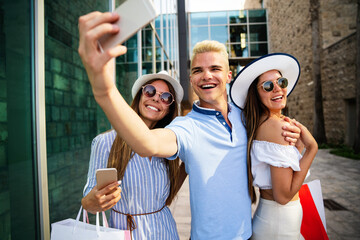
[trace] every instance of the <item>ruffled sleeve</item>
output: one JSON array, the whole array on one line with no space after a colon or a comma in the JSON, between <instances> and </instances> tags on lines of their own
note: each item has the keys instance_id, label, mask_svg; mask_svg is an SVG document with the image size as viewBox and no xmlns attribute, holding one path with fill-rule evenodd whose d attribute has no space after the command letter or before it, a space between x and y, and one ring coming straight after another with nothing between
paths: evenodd
<instances>
[{"instance_id":1,"label":"ruffled sleeve","mask_svg":"<svg viewBox=\"0 0 360 240\"><path fill-rule=\"evenodd\" d=\"M287 168L291 167L295 171L300 171L299 161L302 157L301 155L295 146L287 145L282 145L270 142L254 140L252 146L251 155L253 164L260 163L265 163L271 165L271 166Z\"/></svg>"}]
</instances>

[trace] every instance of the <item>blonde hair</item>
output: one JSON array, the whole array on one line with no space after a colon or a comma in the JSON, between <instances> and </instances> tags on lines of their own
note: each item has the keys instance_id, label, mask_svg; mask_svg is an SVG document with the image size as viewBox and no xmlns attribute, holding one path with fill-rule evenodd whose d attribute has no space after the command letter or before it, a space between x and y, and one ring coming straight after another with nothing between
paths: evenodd
<instances>
[{"instance_id":1,"label":"blonde hair","mask_svg":"<svg viewBox=\"0 0 360 240\"><path fill-rule=\"evenodd\" d=\"M213 40L203 40L205 41L198 42L194 47L192 53L191 62L191 66L193 61L193 60L196 55L201 53L212 52L216 52L221 54L224 58L227 64L228 67L229 63L228 58L228 53L226 49L225 45L217 41Z\"/></svg>"}]
</instances>

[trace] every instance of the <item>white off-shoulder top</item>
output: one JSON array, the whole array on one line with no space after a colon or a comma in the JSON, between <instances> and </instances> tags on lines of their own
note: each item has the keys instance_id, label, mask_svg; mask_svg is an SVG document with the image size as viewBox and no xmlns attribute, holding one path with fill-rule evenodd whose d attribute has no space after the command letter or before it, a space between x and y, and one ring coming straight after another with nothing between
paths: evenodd
<instances>
[{"instance_id":1,"label":"white off-shoulder top","mask_svg":"<svg viewBox=\"0 0 360 240\"><path fill-rule=\"evenodd\" d=\"M298 150L295 146L287 145L283 145L275 143L264 141L254 140L252 144L251 155L251 168L253 176L253 185L262 189L272 189L271 175L270 170L270 166L280 167L287 168L291 167L295 171L300 171L299 162L302 156Z\"/></svg>"}]
</instances>

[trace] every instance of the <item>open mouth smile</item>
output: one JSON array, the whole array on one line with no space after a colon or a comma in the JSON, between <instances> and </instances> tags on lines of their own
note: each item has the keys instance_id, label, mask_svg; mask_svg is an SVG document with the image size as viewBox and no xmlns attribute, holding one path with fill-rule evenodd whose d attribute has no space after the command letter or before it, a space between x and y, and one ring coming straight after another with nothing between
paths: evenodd
<instances>
[{"instance_id":1,"label":"open mouth smile","mask_svg":"<svg viewBox=\"0 0 360 240\"><path fill-rule=\"evenodd\" d=\"M284 99L283 98L283 96L278 96L270 99L273 101L276 101Z\"/></svg>"},{"instance_id":2,"label":"open mouth smile","mask_svg":"<svg viewBox=\"0 0 360 240\"><path fill-rule=\"evenodd\" d=\"M149 105L147 105L146 108L147 108L154 111L158 112L161 111L157 108L153 106Z\"/></svg>"},{"instance_id":3,"label":"open mouth smile","mask_svg":"<svg viewBox=\"0 0 360 240\"><path fill-rule=\"evenodd\" d=\"M201 88L202 89L211 89L216 87L216 84L204 84L206 85L202 85Z\"/></svg>"}]
</instances>

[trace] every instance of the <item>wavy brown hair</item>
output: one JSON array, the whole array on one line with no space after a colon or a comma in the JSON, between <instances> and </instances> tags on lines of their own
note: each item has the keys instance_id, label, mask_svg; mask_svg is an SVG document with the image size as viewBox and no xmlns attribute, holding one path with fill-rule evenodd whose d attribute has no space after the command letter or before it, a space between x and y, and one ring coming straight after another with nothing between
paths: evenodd
<instances>
[{"instance_id":1,"label":"wavy brown hair","mask_svg":"<svg viewBox=\"0 0 360 240\"><path fill-rule=\"evenodd\" d=\"M133 157L134 153L128 144L117 134L112 145L111 150L109 155L107 167L110 168L116 168L118 172L118 179L122 179L129 161ZM166 201L166 205L170 205L172 201L177 193L179 189L178 185L179 165L179 157L174 160L169 160L165 159L168 171L170 182L170 193ZM163 128L169 124L178 114L178 104L176 101L176 93L174 89L171 84L164 80L168 87L170 92L173 94L175 100L169 107L169 113L163 118L157 122L154 128ZM133 100L131 104L131 107L140 117L139 104L142 92L141 88L137 93ZM145 85L153 82L159 79L157 79L148 81Z\"/></svg>"},{"instance_id":2,"label":"wavy brown hair","mask_svg":"<svg viewBox=\"0 0 360 240\"><path fill-rule=\"evenodd\" d=\"M242 121L245 126L248 140L247 145L247 161L248 183L249 193L253 204L256 200L256 197L253 185L253 178L251 170L251 154L250 156L251 151L252 143L256 136L257 130L262 123L266 121L269 117L270 113L267 107L262 103L257 89L257 85L259 80L259 75L252 83L249 88L244 108L242 112ZM261 121L261 117L265 115L267 116L265 120Z\"/></svg>"}]
</instances>

